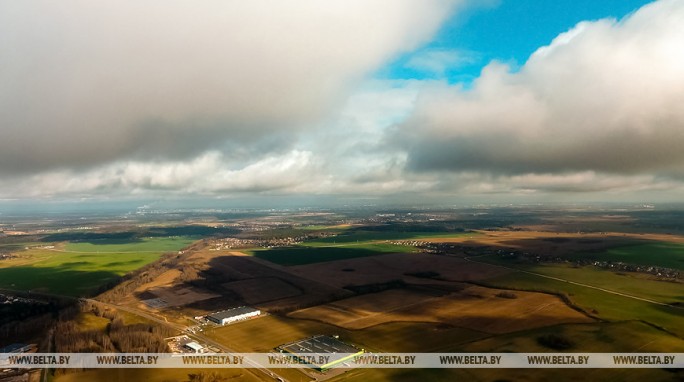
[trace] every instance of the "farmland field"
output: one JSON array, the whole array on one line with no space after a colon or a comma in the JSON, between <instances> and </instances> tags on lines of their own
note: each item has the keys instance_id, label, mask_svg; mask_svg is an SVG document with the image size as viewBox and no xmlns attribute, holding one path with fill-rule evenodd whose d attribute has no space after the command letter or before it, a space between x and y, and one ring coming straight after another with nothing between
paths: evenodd
<instances>
[{"instance_id":1,"label":"farmland field","mask_svg":"<svg viewBox=\"0 0 684 382\"><path fill-rule=\"evenodd\" d=\"M601 261L621 262L638 265L655 266L684 270L684 244L663 242L650 243L615 247L600 252L578 253L573 255L572 258L583 258Z\"/></svg>"},{"instance_id":2,"label":"farmland field","mask_svg":"<svg viewBox=\"0 0 684 382\"><path fill-rule=\"evenodd\" d=\"M195 240L191 237L169 237L165 238L148 238L124 242L109 240L93 240L89 242L68 242L65 246L65 251L70 252L93 252L97 253L110 252L118 253L127 252L151 252L155 253L171 251L176 251L190 244Z\"/></svg>"},{"instance_id":3,"label":"farmland field","mask_svg":"<svg viewBox=\"0 0 684 382\"><path fill-rule=\"evenodd\" d=\"M561 325L478 339L475 338L440 350L451 352L471 352L475 353L490 352L498 353L503 352L557 352L539 344L537 338L550 334L556 334L571 339L572 346L567 352L684 352L684 341L638 321L628 322ZM562 368L544 369L471 369L455 368L453 369L416 369L412 370L390 369L359 369L350 371L340 378L336 378L331 381L368 381L460 380L477 381L570 381L584 380L639 381L666 381L677 380L673 373L660 369L573 369ZM436 332L432 334L421 331L422 339L418 342L424 344L428 342L425 338L435 337ZM402 331L397 328L391 328L401 335ZM358 333L368 333L364 330ZM417 326L411 325L412 330ZM423 351L419 349L410 351Z\"/></svg>"},{"instance_id":4,"label":"farmland field","mask_svg":"<svg viewBox=\"0 0 684 382\"><path fill-rule=\"evenodd\" d=\"M529 272L537 273L570 281L586 284L664 303L684 303L684 284L677 282L658 281L654 275L625 272L616 272L591 266L584 266L578 267L561 263L553 263L540 265L516 264L504 259L492 256L484 256L476 259L477 261L498 264Z\"/></svg>"},{"instance_id":5,"label":"farmland field","mask_svg":"<svg viewBox=\"0 0 684 382\"><path fill-rule=\"evenodd\" d=\"M257 257L277 264L289 266L311 264L331 261L366 257L391 253L414 253L418 250L412 246L391 243L391 241L429 239L465 238L479 235L478 233L468 232L402 232L380 231L347 231L338 235L307 241L292 247L265 249L256 249L245 252Z\"/></svg>"},{"instance_id":6,"label":"farmland field","mask_svg":"<svg viewBox=\"0 0 684 382\"><path fill-rule=\"evenodd\" d=\"M603 319L616 321L635 320L641 320L663 328L680 336L684 336L684 309L658 305L573 284L541 277L526 273L516 272L510 274L486 280L486 284L496 287L530 290L539 290L567 294L572 301L580 307Z\"/></svg>"},{"instance_id":7,"label":"farmland field","mask_svg":"<svg viewBox=\"0 0 684 382\"><path fill-rule=\"evenodd\" d=\"M273 316L264 317L206 331L205 334L227 346L243 352L267 352L280 345L317 334L337 334L344 341L369 351L393 351L397 352L406 351L435 351L451 349L467 342L487 337L487 334L469 329L431 323L388 323L361 330L349 330L332 325L314 321Z\"/></svg>"},{"instance_id":8,"label":"farmland field","mask_svg":"<svg viewBox=\"0 0 684 382\"><path fill-rule=\"evenodd\" d=\"M324 246L334 244L362 242L377 241L400 240L439 238L450 238L476 236L480 234L472 232L404 232L382 231L348 231L335 236L309 241L301 244L307 246Z\"/></svg>"},{"instance_id":9,"label":"farmland field","mask_svg":"<svg viewBox=\"0 0 684 382\"><path fill-rule=\"evenodd\" d=\"M226 289L234 291L248 304L257 304L269 301L302 295L303 291L298 288L280 279L273 277L263 277L234 281L221 285Z\"/></svg>"},{"instance_id":10,"label":"farmland field","mask_svg":"<svg viewBox=\"0 0 684 382\"><path fill-rule=\"evenodd\" d=\"M321 321L349 329L362 329L390 322L430 322L441 323L488 333L504 333L563 323L584 323L594 321L584 315L570 308L557 297L541 293L519 292L513 293L475 286L467 286L463 290L440 296L431 295L409 289L398 289L363 295L290 313L291 317Z\"/></svg>"},{"instance_id":11,"label":"farmland field","mask_svg":"<svg viewBox=\"0 0 684 382\"><path fill-rule=\"evenodd\" d=\"M107 241L102 244L84 243L68 243L64 245L57 244L54 248L44 247L32 247L16 253L16 258L0 262L0 288L27 290L73 296L83 296L91 294L100 286L158 259L164 252L180 250L194 241L190 238L149 238L131 242L113 244Z\"/></svg>"},{"instance_id":12,"label":"farmland field","mask_svg":"<svg viewBox=\"0 0 684 382\"><path fill-rule=\"evenodd\" d=\"M485 333L469 329L448 325L432 323L412 322L394 322L378 325L361 330L348 331L348 335L351 342L361 345L372 351L389 352L426 352L451 351L458 348L465 343L490 336Z\"/></svg>"},{"instance_id":13,"label":"farmland field","mask_svg":"<svg viewBox=\"0 0 684 382\"><path fill-rule=\"evenodd\" d=\"M414 247L384 243L373 243L363 242L343 245L317 246L303 246L246 251L254 256L281 265L300 265L331 261L372 256L389 253L409 253L417 251Z\"/></svg>"},{"instance_id":14,"label":"farmland field","mask_svg":"<svg viewBox=\"0 0 684 382\"><path fill-rule=\"evenodd\" d=\"M228 347L241 352L268 352L280 345L317 334L329 334L340 333L341 329L328 324L284 318L275 316L266 316L206 331L205 335L218 341Z\"/></svg>"},{"instance_id":15,"label":"farmland field","mask_svg":"<svg viewBox=\"0 0 684 382\"><path fill-rule=\"evenodd\" d=\"M416 283L415 277L410 276L411 273L420 272L434 272L439 274L439 278L449 281L461 281L478 280L492 277L512 272L503 268L467 261L460 258L421 253L402 253L398 254L384 254L376 256L341 260L334 262L319 263L295 266L289 269L300 276L343 288L350 285L364 285L401 279Z\"/></svg>"},{"instance_id":16,"label":"farmland field","mask_svg":"<svg viewBox=\"0 0 684 382\"><path fill-rule=\"evenodd\" d=\"M678 338L639 321L627 321L627 322L563 325L493 337L468 344L464 350L470 352L554 352L558 350L541 345L538 340L542 336L553 334L569 339L571 346L564 351L593 353L612 352L684 352L684 341ZM552 380L557 381L588 380L640 381L645 380L674 380L673 375L665 370L605 369L574 370L561 368L554 370L507 370L505 374L507 379L518 381L529 380ZM490 370L470 371L480 377L489 377L493 380L504 376L503 370Z\"/></svg>"}]
</instances>

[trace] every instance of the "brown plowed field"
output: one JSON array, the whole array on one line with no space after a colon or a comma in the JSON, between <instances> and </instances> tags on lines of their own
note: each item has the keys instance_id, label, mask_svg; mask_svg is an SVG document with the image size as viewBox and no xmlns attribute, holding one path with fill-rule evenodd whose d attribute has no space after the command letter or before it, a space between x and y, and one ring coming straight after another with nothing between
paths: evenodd
<instances>
[{"instance_id":1,"label":"brown plowed field","mask_svg":"<svg viewBox=\"0 0 684 382\"><path fill-rule=\"evenodd\" d=\"M291 272L316 281L340 288L350 285L361 285L386 282L392 280L402 279L409 281L416 279L405 273L426 272L434 272L439 273L441 279L453 281L471 281L496 277L511 272L505 269L483 264L479 264L454 257L416 253L412 254L392 254L320 263L288 267Z\"/></svg>"},{"instance_id":2,"label":"brown plowed field","mask_svg":"<svg viewBox=\"0 0 684 382\"><path fill-rule=\"evenodd\" d=\"M556 296L539 293L514 291L515 298L496 297L502 290L473 286L469 286L461 291L439 296L430 295L409 289L397 289L359 296L293 312L289 316L293 318L317 320L347 329L357 330L391 322L427 322L442 323L489 333L506 333L564 323L587 323L593 320L566 305Z\"/></svg>"}]
</instances>

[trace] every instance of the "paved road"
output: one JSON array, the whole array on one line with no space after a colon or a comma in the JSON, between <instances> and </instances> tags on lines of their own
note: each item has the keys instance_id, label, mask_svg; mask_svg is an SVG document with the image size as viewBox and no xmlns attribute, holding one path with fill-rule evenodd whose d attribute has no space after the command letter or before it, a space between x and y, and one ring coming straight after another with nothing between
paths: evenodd
<instances>
[{"instance_id":1,"label":"paved road","mask_svg":"<svg viewBox=\"0 0 684 382\"><path fill-rule=\"evenodd\" d=\"M107 303L98 300L86 298L80 298L72 296L68 296L46 293L32 293L38 297L43 296L57 298L63 298L75 300L82 300L107 306L111 308L121 310L167 327L173 330L179 331L198 341L210 344L218 348L223 352L228 353L240 353L237 351L229 348L203 335L194 333L187 332L187 326L170 322L163 317L159 317L139 309L134 308L122 305ZM286 382L288 380L274 372L250 359L244 360L253 367L245 369L256 375L261 379L266 380L277 380ZM19 292L26 293L25 291L17 291L9 289L0 289L0 292L7 293ZM47 369L44 369L42 380L44 382L47 377ZM257 375L253 370L257 370L263 374L262 376Z\"/></svg>"},{"instance_id":2,"label":"paved road","mask_svg":"<svg viewBox=\"0 0 684 382\"><path fill-rule=\"evenodd\" d=\"M182 332L189 337L197 341L209 344L218 348L225 353L239 353L238 351L231 349L220 343L204 335L195 333L191 333L187 331L187 326L170 322L165 319L156 316L144 311L130 307L121 305L106 303L97 300L89 299L85 299L88 301L108 306L115 309L122 310L135 315L142 317L166 327ZM278 375L262 365L250 359L246 358L245 361L247 364L253 366L249 370L257 370L264 374L267 380L271 379L275 380L288 381L283 377Z\"/></svg>"}]
</instances>

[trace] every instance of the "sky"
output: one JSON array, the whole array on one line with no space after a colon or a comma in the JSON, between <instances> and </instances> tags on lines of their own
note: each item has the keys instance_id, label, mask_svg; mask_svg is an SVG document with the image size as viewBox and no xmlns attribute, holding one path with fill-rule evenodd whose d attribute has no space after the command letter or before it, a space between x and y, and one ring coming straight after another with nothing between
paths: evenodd
<instances>
[{"instance_id":1,"label":"sky","mask_svg":"<svg viewBox=\"0 0 684 382\"><path fill-rule=\"evenodd\" d=\"M590 201L679 202L684 191L684 1L578 0L541 1L529 0L379 0L205 1L200 4L186 0L100 1L0 0L0 202L160 199L253 200L389 200L415 204L423 202Z\"/></svg>"}]
</instances>

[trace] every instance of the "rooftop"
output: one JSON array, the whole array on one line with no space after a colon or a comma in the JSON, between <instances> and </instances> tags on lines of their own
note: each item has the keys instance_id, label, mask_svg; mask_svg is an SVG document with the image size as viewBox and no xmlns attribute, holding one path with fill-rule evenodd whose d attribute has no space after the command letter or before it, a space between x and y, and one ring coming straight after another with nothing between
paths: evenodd
<instances>
[{"instance_id":1,"label":"rooftop","mask_svg":"<svg viewBox=\"0 0 684 382\"><path fill-rule=\"evenodd\" d=\"M307 353L358 353L360 350L333 337L324 335L320 335L279 346L281 349L287 352L296 354Z\"/></svg>"},{"instance_id":2,"label":"rooftop","mask_svg":"<svg viewBox=\"0 0 684 382\"><path fill-rule=\"evenodd\" d=\"M199 351L203 349L203 346L198 343L193 341L193 342L186 343L184 346L196 351Z\"/></svg>"},{"instance_id":3,"label":"rooftop","mask_svg":"<svg viewBox=\"0 0 684 382\"><path fill-rule=\"evenodd\" d=\"M206 316L218 320L222 320L228 318L245 314L254 312L258 312L259 310L251 307L241 306L243 307L238 307L218 312L213 313Z\"/></svg>"}]
</instances>

